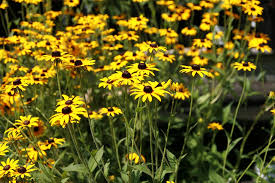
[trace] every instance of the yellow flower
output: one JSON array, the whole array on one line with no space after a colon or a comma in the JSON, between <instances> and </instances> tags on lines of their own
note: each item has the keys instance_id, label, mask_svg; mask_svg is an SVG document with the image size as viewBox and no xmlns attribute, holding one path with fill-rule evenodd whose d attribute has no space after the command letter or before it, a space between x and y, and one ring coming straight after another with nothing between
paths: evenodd
<instances>
[{"instance_id":1,"label":"yellow flower","mask_svg":"<svg viewBox=\"0 0 275 183\"><path fill-rule=\"evenodd\" d=\"M206 69L199 66L200 65L185 66L187 65L182 65L180 66L184 68L183 69L179 71L183 73L187 73L191 72L193 77L197 74L201 76L202 78L204 75L209 76L208 70L207 72Z\"/></svg>"},{"instance_id":2,"label":"yellow flower","mask_svg":"<svg viewBox=\"0 0 275 183\"><path fill-rule=\"evenodd\" d=\"M274 116L275 114L275 109L273 109L270 111Z\"/></svg>"},{"instance_id":3,"label":"yellow flower","mask_svg":"<svg viewBox=\"0 0 275 183\"><path fill-rule=\"evenodd\" d=\"M135 98L136 99L142 97L142 101L144 102L148 99L149 102L152 102L152 97L154 97L160 101L162 101L161 100L160 96L164 96L166 94L164 93L171 94L168 91L164 90L164 88L160 86L158 82L153 82L149 81L148 83L138 84L134 85L130 92L134 92L129 95L136 95Z\"/></svg>"},{"instance_id":4,"label":"yellow flower","mask_svg":"<svg viewBox=\"0 0 275 183\"><path fill-rule=\"evenodd\" d=\"M137 46L141 51L145 52L154 53L154 54L160 51L166 52L164 51L168 50L166 48L162 46L159 46L155 43L157 42L146 41L148 42L144 42L140 44L135 44L135 46Z\"/></svg>"},{"instance_id":5,"label":"yellow flower","mask_svg":"<svg viewBox=\"0 0 275 183\"><path fill-rule=\"evenodd\" d=\"M84 99L78 96L74 96L74 95L70 97L64 94L62 96L64 99L58 102L57 105L58 106L60 107L61 105L61 107L72 106L78 107L85 106L85 104Z\"/></svg>"},{"instance_id":6,"label":"yellow flower","mask_svg":"<svg viewBox=\"0 0 275 183\"><path fill-rule=\"evenodd\" d=\"M43 146L45 146L45 149L50 149L53 145L56 149L58 145L62 145L65 141L65 139L63 138L49 138L49 139L45 141L47 142L44 142Z\"/></svg>"},{"instance_id":7,"label":"yellow flower","mask_svg":"<svg viewBox=\"0 0 275 183\"><path fill-rule=\"evenodd\" d=\"M10 147L7 146L7 142L1 142L0 145L0 156L4 156L7 152L9 152L8 148Z\"/></svg>"},{"instance_id":8,"label":"yellow flower","mask_svg":"<svg viewBox=\"0 0 275 183\"><path fill-rule=\"evenodd\" d=\"M26 177L31 177L30 172L37 170L34 168L32 168L36 165L34 164L29 164L27 165L21 166L17 168L16 172L13 174L17 177L19 177L23 179L26 175Z\"/></svg>"},{"instance_id":9,"label":"yellow flower","mask_svg":"<svg viewBox=\"0 0 275 183\"><path fill-rule=\"evenodd\" d=\"M175 57L175 55L165 53L161 52L159 52L156 54L156 58L157 56L159 60L166 61L172 63L176 60Z\"/></svg>"},{"instance_id":10,"label":"yellow flower","mask_svg":"<svg viewBox=\"0 0 275 183\"><path fill-rule=\"evenodd\" d=\"M70 7L74 7L78 5L79 4L79 0L64 0L64 5L66 5Z\"/></svg>"},{"instance_id":11,"label":"yellow flower","mask_svg":"<svg viewBox=\"0 0 275 183\"><path fill-rule=\"evenodd\" d=\"M38 126L39 117L38 119L38 117L33 117L30 115L26 116L20 116L20 120L16 120L15 124L14 125L19 127L19 129L25 129L26 127L30 128L33 127Z\"/></svg>"},{"instance_id":12,"label":"yellow flower","mask_svg":"<svg viewBox=\"0 0 275 183\"><path fill-rule=\"evenodd\" d=\"M177 83L172 83L171 87L170 88L171 90L175 92L175 94L173 94L173 97L176 99L185 100L185 99L190 97L191 95L192 94L188 91L187 87L186 89L182 83L179 83L175 82Z\"/></svg>"},{"instance_id":13,"label":"yellow flower","mask_svg":"<svg viewBox=\"0 0 275 183\"><path fill-rule=\"evenodd\" d=\"M115 115L122 114L121 108L120 110L118 107L109 107L107 108L101 108L99 111L100 114L106 114L108 116L113 116L114 118Z\"/></svg>"},{"instance_id":14,"label":"yellow flower","mask_svg":"<svg viewBox=\"0 0 275 183\"><path fill-rule=\"evenodd\" d=\"M110 76L110 78L116 80L114 81L115 83L113 84L118 85L132 85L138 83L140 83L143 79L143 77L138 75L137 73L133 73L133 71L127 70L122 72L120 71L116 71L118 72Z\"/></svg>"},{"instance_id":15,"label":"yellow flower","mask_svg":"<svg viewBox=\"0 0 275 183\"><path fill-rule=\"evenodd\" d=\"M154 76L155 75L153 71L159 71L159 69L155 68L155 65L157 64L150 64L143 62L139 62L141 63L137 63L130 65L132 66L128 66L129 69L128 70L133 73L137 73L139 75L145 76L149 76L150 74Z\"/></svg>"},{"instance_id":16,"label":"yellow flower","mask_svg":"<svg viewBox=\"0 0 275 183\"><path fill-rule=\"evenodd\" d=\"M131 161L134 161L136 165L137 164L141 162L145 163L146 160L145 159L143 155L141 155L139 156L138 154L134 153L129 153L131 154L127 154L126 157L128 159Z\"/></svg>"},{"instance_id":17,"label":"yellow flower","mask_svg":"<svg viewBox=\"0 0 275 183\"><path fill-rule=\"evenodd\" d=\"M57 125L61 125L64 129L68 123L79 123L80 119L79 115L87 116L87 112L85 108L81 107L76 107L72 105L68 106L60 106L55 110L57 113L58 114L54 114L50 119L50 122L51 126Z\"/></svg>"},{"instance_id":18,"label":"yellow flower","mask_svg":"<svg viewBox=\"0 0 275 183\"><path fill-rule=\"evenodd\" d=\"M249 62L246 62L242 61L241 63L237 62L233 63L233 67L238 70L249 71L251 71L251 69L254 69L255 71L256 67L253 63Z\"/></svg>"},{"instance_id":19,"label":"yellow flower","mask_svg":"<svg viewBox=\"0 0 275 183\"><path fill-rule=\"evenodd\" d=\"M212 46L212 42L210 40L206 39L194 39L193 42L193 47L202 48L203 47L207 48L211 48Z\"/></svg>"},{"instance_id":20,"label":"yellow flower","mask_svg":"<svg viewBox=\"0 0 275 183\"><path fill-rule=\"evenodd\" d=\"M214 122L211 123L207 125L209 126L207 127L208 129L217 130L223 130L223 128L221 124Z\"/></svg>"},{"instance_id":21,"label":"yellow flower","mask_svg":"<svg viewBox=\"0 0 275 183\"><path fill-rule=\"evenodd\" d=\"M183 35L189 36L193 36L197 34L197 30L194 28L190 27L186 27L182 29L181 32Z\"/></svg>"},{"instance_id":22,"label":"yellow flower","mask_svg":"<svg viewBox=\"0 0 275 183\"><path fill-rule=\"evenodd\" d=\"M6 162L5 161L1 161L2 166L0 166L0 177L4 176L5 175L11 174L11 176L13 175L15 171L18 167L18 161L20 160L16 160L8 158Z\"/></svg>"},{"instance_id":23,"label":"yellow flower","mask_svg":"<svg viewBox=\"0 0 275 183\"><path fill-rule=\"evenodd\" d=\"M176 183L173 181L166 181L166 183Z\"/></svg>"}]
</instances>

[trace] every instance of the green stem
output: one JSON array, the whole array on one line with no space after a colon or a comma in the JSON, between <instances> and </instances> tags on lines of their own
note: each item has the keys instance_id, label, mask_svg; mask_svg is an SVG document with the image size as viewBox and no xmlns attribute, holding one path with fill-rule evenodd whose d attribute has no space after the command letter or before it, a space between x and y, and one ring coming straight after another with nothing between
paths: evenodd
<instances>
[{"instance_id":1,"label":"green stem","mask_svg":"<svg viewBox=\"0 0 275 183\"><path fill-rule=\"evenodd\" d=\"M182 147L180 155L178 161L176 168L175 182L177 183L178 173L179 166L185 149L185 147L187 143L190 131L190 126L192 111L193 104L194 92L193 94L194 90L194 86L195 80L193 77L192 81L191 94L191 100L189 109L189 113L188 117L187 126L185 134L184 143Z\"/></svg>"},{"instance_id":2,"label":"green stem","mask_svg":"<svg viewBox=\"0 0 275 183\"><path fill-rule=\"evenodd\" d=\"M151 162L152 180L154 180L154 157L153 144L153 140L152 136L153 130L152 120L151 111L149 103L147 103L147 107L148 111L147 114L149 122L149 130L150 146L151 158Z\"/></svg>"},{"instance_id":3,"label":"green stem","mask_svg":"<svg viewBox=\"0 0 275 183\"><path fill-rule=\"evenodd\" d=\"M246 88L246 84L247 80L246 77L246 73L244 73L243 83L243 87L242 92L240 98L238 102L237 108L236 108L233 120L233 124L231 130L230 135L227 141L227 147L225 153L225 155L223 163L223 174L224 176L225 167L227 159L227 157L229 149L230 144L231 144L233 132L234 132L234 128L236 123L237 113L238 115L239 108L242 102Z\"/></svg>"},{"instance_id":4,"label":"green stem","mask_svg":"<svg viewBox=\"0 0 275 183\"><path fill-rule=\"evenodd\" d=\"M112 137L114 149L116 154L116 157L119 168L119 170L121 170L120 157L119 159L118 148L116 141L116 137L115 132L113 125L113 122L109 116L109 123Z\"/></svg>"}]
</instances>

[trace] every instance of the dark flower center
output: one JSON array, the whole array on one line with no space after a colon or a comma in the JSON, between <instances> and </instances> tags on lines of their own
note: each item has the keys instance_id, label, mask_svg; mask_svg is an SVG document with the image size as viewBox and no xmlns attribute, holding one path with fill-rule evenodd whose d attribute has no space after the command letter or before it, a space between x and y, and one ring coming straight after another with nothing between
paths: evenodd
<instances>
[{"instance_id":1,"label":"dark flower center","mask_svg":"<svg viewBox=\"0 0 275 183\"><path fill-rule=\"evenodd\" d=\"M50 144L54 142L54 139L50 138L49 140L48 138L48 143Z\"/></svg>"},{"instance_id":2,"label":"dark flower center","mask_svg":"<svg viewBox=\"0 0 275 183\"><path fill-rule=\"evenodd\" d=\"M200 66L196 64L194 64L193 66L192 64L192 69L198 71L200 70Z\"/></svg>"},{"instance_id":3,"label":"dark flower center","mask_svg":"<svg viewBox=\"0 0 275 183\"><path fill-rule=\"evenodd\" d=\"M147 93L152 93L153 91L152 87L150 86L144 86L144 92Z\"/></svg>"},{"instance_id":4,"label":"dark flower center","mask_svg":"<svg viewBox=\"0 0 275 183\"><path fill-rule=\"evenodd\" d=\"M38 132L39 131L39 127L35 127L32 129L36 132Z\"/></svg>"},{"instance_id":5,"label":"dark flower center","mask_svg":"<svg viewBox=\"0 0 275 183\"><path fill-rule=\"evenodd\" d=\"M166 57L170 56L169 55L165 53L164 56Z\"/></svg>"},{"instance_id":6,"label":"dark flower center","mask_svg":"<svg viewBox=\"0 0 275 183\"><path fill-rule=\"evenodd\" d=\"M16 93L11 94L13 93L9 92L8 93L9 96L14 96L15 94Z\"/></svg>"},{"instance_id":7,"label":"dark flower center","mask_svg":"<svg viewBox=\"0 0 275 183\"><path fill-rule=\"evenodd\" d=\"M159 47L158 46L157 44L150 44L150 47L155 48Z\"/></svg>"},{"instance_id":8,"label":"dark flower center","mask_svg":"<svg viewBox=\"0 0 275 183\"><path fill-rule=\"evenodd\" d=\"M58 51L53 51L52 53L52 57L60 57L61 55L62 54Z\"/></svg>"},{"instance_id":9,"label":"dark flower center","mask_svg":"<svg viewBox=\"0 0 275 183\"><path fill-rule=\"evenodd\" d=\"M138 68L141 69L146 69L147 67L145 63L143 62L142 62L138 64Z\"/></svg>"},{"instance_id":10,"label":"dark flower center","mask_svg":"<svg viewBox=\"0 0 275 183\"><path fill-rule=\"evenodd\" d=\"M253 7L250 9L253 11L257 10Z\"/></svg>"},{"instance_id":11,"label":"dark flower center","mask_svg":"<svg viewBox=\"0 0 275 183\"><path fill-rule=\"evenodd\" d=\"M26 172L27 171L25 167L19 167L17 170L18 172L22 174Z\"/></svg>"},{"instance_id":12,"label":"dark flower center","mask_svg":"<svg viewBox=\"0 0 275 183\"><path fill-rule=\"evenodd\" d=\"M64 114L68 114L72 112L71 108L67 106L63 108L62 109L62 113Z\"/></svg>"},{"instance_id":13,"label":"dark flower center","mask_svg":"<svg viewBox=\"0 0 275 183\"><path fill-rule=\"evenodd\" d=\"M109 112L113 112L115 110L111 107L109 108L108 109Z\"/></svg>"},{"instance_id":14,"label":"dark flower center","mask_svg":"<svg viewBox=\"0 0 275 183\"><path fill-rule=\"evenodd\" d=\"M133 52L133 56L136 56L138 54L134 53Z\"/></svg>"},{"instance_id":15,"label":"dark flower center","mask_svg":"<svg viewBox=\"0 0 275 183\"><path fill-rule=\"evenodd\" d=\"M127 71L124 71L122 74L123 79L124 78L128 78L126 79L131 78L131 74Z\"/></svg>"},{"instance_id":16,"label":"dark flower center","mask_svg":"<svg viewBox=\"0 0 275 183\"><path fill-rule=\"evenodd\" d=\"M38 78L34 78L35 81L39 81L41 79Z\"/></svg>"},{"instance_id":17,"label":"dark flower center","mask_svg":"<svg viewBox=\"0 0 275 183\"><path fill-rule=\"evenodd\" d=\"M111 80L108 80L107 83L109 84L111 84L115 81Z\"/></svg>"},{"instance_id":18,"label":"dark flower center","mask_svg":"<svg viewBox=\"0 0 275 183\"><path fill-rule=\"evenodd\" d=\"M28 99L25 101L30 102L32 101L32 98L26 98Z\"/></svg>"},{"instance_id":19,"label":"dark flower center","mask_svg":"<svg viewBox=\"0 0 275 183\"><path fill-rule=\"evenodd\" d=\"M30 123L30 121L28 120L26 120L22 123L25 125L31 124Z\"/></svg>"},{"instance_id":20,"label":"dark flower center","mask_svg":"<svg viewBox=\"0 0 275 183\"><path fill-rule=\"evenodd\" d=\"M247 63L243 63L243 66L248 67L250 65Z\"/></svg>"},{"instance_id":21,"label":"dark flower center","mask_svg":"<svg viewBox=\"0 0 275 183\"><path fill-rule=\"evenodd\" d=\"M72 100L68 100L64 103L67 105L70 105L74 102Z\"/></svg>"},{"instance_id":22,"label":"dark flower center","mask_svg":"<svg viewBox=\"0 0 275 183\"><path fill-rule=\"evenodd\" d=\"M74 66L79 66L83 64L81 60L76 60L74 64L76 65Z\"/></svg>"},{"instance_id":23,"label":"dark flower center","mask_svg":"<svg viewBox=\"0 0 275 183\"><path fill-rule=\"evenodd\" d=\"M13 81L13 85L18 85L22 84L21 79L15 79L17 80Z\"/></svg>"},{"instance_id":24,"label":"dark flower center","mask_svg":"<svg viewBox=\"0 0 275 183\"><path fill-rule=\"evenodd\" d=\"M44 77L45 75L43 72L40 76Z\"/></svg>"},{"instance_id":25,"label":"dark flower center","mask_svg":"<svg viewBox=\"0 0 275 183\"><path fill-rule=\"evenodd\" d=\"M46 45L50 45L50 42L48 41L47 40Z\"/></svg>"},{"instance_id":26,"label":"dark flower center","mask_svg":"<svg viewBox=\"0 0 275 183\"><path fill-rule=\"evenodd\" d=\"M4 166L3 170L9 170L10 169L10 165L5 165L7 166Z\"/></svg>"}]
</instances>

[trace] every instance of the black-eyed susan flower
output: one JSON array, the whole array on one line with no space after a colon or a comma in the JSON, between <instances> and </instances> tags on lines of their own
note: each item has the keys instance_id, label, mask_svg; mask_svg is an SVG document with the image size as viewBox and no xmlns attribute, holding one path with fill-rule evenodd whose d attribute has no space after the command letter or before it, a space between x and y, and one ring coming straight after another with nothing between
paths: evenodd
<instances>
[{"instance_id":1,"label":"black-eyed susan flower","mask_svg":"<svg viewBox=\"0 0 275 183\"><path fill-rule=\"evenodd\" d=\"M57 106L61 107L72 106L78 107L80 106L84 106L85 104L84 99L78 96L74 96L74 95L70 97L64 94L62 95L63 99L64 100L59 101L57 104Z\"/></svg>"},{"instance_id":2,"label":"black-eyed susan flower","mask_svg":"<svg viewBox=\"0 0 275 183\"><path fill-rule=\"evenodd\" d=\"M42 157L47 155L46 151L47 149L47 147L43 145L45 144L40 141L38 141L36 145L37 146L30 145L26 148L23 148L22 151L26 151L27 153L26 158L27 156L28 160L32 162L33 163L37 161L38 157L42 158Z\"/></svg>"},{"instance_id":3,"label":"black-eyed susan flower","mask_svg":"<svg viewBox=\"0 0 275 183\"><path fill-rule=\"evenodd\" d=\"M103 118L103 115L98 112L94 111L90 111L89 114L89 118L97 120Z\"/></svg>"},{"instance_id":4,"label":"black-eyed susan flower","mask_svg":"<svg viewBox=\"0 0 275 183\"><path fill-rule=\"evenodd\" d=\"M211 48L212 46L212 42L210 40L206 39L194 39L193 42L193 47L202 48L203 47L207 48Z\"/></svg>"},{"instance_id":5,"label":"black-eyed susan flower","mask_svg":"<svg viewBox=\"0 0 275 183\"><path fill-rule=\"evenodd\" d=\"M71 7L74 7L78 5L79 4L79 0L64 0L64 5Z\"/></svg>"},{"instance_id":6,"label":"black-eyed susan flower","mask_svg":"<svg viewBox=\"0 0 275 183\"><path fill-rule=\"evenodd\" d=\"M11 92L12 92L17 89L22 90L20 91L25 91L26 89L24 88L28 86L28 79L24 77L16 77L14 78L9 78L8 81L9 84L5 85L5 88L4 89L6 93Z\"/></svg>"},{"instance_id":7,"label":"black-eyed susan flower","mask_svg":"<svg viewBox=\"0 0 275 183\"><path fill-rule=\"evenodd\" d=\"M34 164L27 164L23 166L19 166L14 173L15 177L19 177L23 179L23 178L27 177L31 177L31 174L29 174L37 169L33 167L36 165Z\"/></svg>"},{"instance_id":8,"label":"black-eyed susan flower","mask_svg":"<svg viewBox=\"0 0 275 183\"><path fill-rule=\"evenodd\" d=\"M98 86L100 89L100 87L107 88L110 90L114 87L117 87L118 85L119 84L115 82L116 80L115 78L111 77L103 77L105 78L101 78L100 81L101 81Z\"/></svg>"},{"instance_id":9,"label":"black-eyed susan flower","mask_svg":"<svg viewBox=\"0 0 275 183\"><path fill-rule=\"evenodd\" d=\"M159 83L158 82L154 82L150 81L148 83L138 84L134 85L132 90L131 88L131 92L133 92L129 95L135 95L135 99L142 97L142 101L145 102L147 100L151 103L154 96L157 100L161 101L161 97L159 96L164 96L166 94L171 94L167 91L163 89L165 88L159 86L158 88Z\"/></svg>"},{"instance_id":10,"label":"black-eyed susan flower","mask_svg":"<svg viewBox=\"0 0 275 183\"><path fill-rule=\"evenodd\" d=\"M159 60L166 61L172 63L176 60L175 57L176 56L171 54L160 52L159 51L156 55L156 56Z\"/></svg>"},{"instance_id":11,"label":"black-eyed susan flower","mask_svg":"<svg viewBox=\"0 0 275 183\"><path fill-rule=\"evenodd\" d=\"M104 114L105 115L114 117L116 115L122 114L121 108L120 110L118 107L108 107L106 108L101 108L99 111L100 114Z\"/></svg>"},{"instance_id":12,"label":"black-eyed susan flower","mask_svg":"<svg viewBox=\"0 0 275 183\"><path fill-rule=\"evenodd\" d=\"M173 181L166 181L166 183L176 183Z\"/></svg>"},{"instance_id":13,"label":"black-eyed susan flower","mask_svg":"<svg viewBox=\"0 0 275 183\"><path fill-rule=\"evenodd\" d=\"M137 46L141 51L145 52L154 53L154 54L160 51L165 52L167 49L166 48L162 46L159 46L155 43L157 42L146 41L148 42L144 42L139 44L135 44L135 46Z\"/></svg>"},{"instance_id":14,"label":"black-eyed susan flower","mask_svg":"<svg viewBox=\"0 0 275 183\"><path fill-rule=\"evenodd\" d=\"M198 65L186 66L187 65L182 65L180 66L184 68L183 69L179 71L183 73L189 73L190 71L193 77L197 74L201 76L202 78L205 74L207 76L209 75L208 71L204 68L203 68Z\"/></svg>"},{"instance_id":15,"label":"black-eyed susan flower","mask_svg":"<svg viewBox=\"0 0 275 183\"><path fill-rule=\"evenodd\" d=\"M174 92L172 95L175 99L184 100L187 98L188 98L192 95L191 94L185 86L181 83L175 82L177 83L172 83L171 87L169 88Z\"/></svg>"},{"instance_id":16,"label":"black-eyed susan flower","mask_svg":"<svg viewBox=\"0 0 275 183\"><path fill-rule=\"evenodd\" d=\"M9 152L8 148L10 147L7 146L7 142L0 142L0 156L4 156L7 152Z\"/></svg>"},{"instance_id":17,"label":"black-eyed susan flower","mask_svg":"<svg viewBox=\"0 0 275 183\"><path fill-rule=\"evenodd\" d=\"M38 124L39 118L37 117L33 117L30 115L26 116L20 116L20 119L15 121L14 125L19 127L19 129L31 128L32 127L38 126Z\"/></svg>"},{"instance_id":18,"label":"black-eyed susan flower","mask_svg":"<svg viewBox=\"0 0 275 183\"><path fill-rule=\"evenodd\" d=\"M46 129L46 127L43 122L43 121L40 120L38 121L37 122L38 125L33 127L32 130L32 132L35 137L39 137L43 135Z\"/></svg>"},{"instance_id":19,"label":"black-eyed susan flower","mask_svg":"<svg viewBox=\"0 0 275 183\"><path fill-rule=\"evenodd\" d=\"M233 63L233 67L238 70L249 71L253 70L251 69L255 70L256 68L256 67L253 63L249 62L242 61L241 63L237 62Z\"/></svg>"},{"instance_id":20,"label":"black-eyed susan flower","mask_svg":"<svg viewBox=\"0 0 275 183\"><path fill-rule=\"evenodd\" d=\"M195 36L197 34L197 30L193 27L186 27L182 29L181 32L183 35L190 36Z\"/></svg>"},{"instance_id":21,"label":"black-eyed susan flower","mask_svg":"<svg viewBox=\"0 0 275 183\"><path fill-rule=\"evenodd\" d=\"M213 122L207 125L209 126L207 127L208 129L217 130L223 130L223 126L220 124L216 122Z\"/></svg>"},{"instance_id":22,"label":"black-eyed susan flower","mask_svg":"<svg viewBox=\"0 0 275 183\"><path fill-rule=\"evenodd\" d=\"M258 15L262 15L263 10L264 9L256 4L259 4L259 1L246 1L242 6L244 13L252 16L256 16L257 17Z\"/></svg>"},{"instance_id":23,"label":"black-eyed susan flower","mask_svg":"<svg viewBox=\"0 0 275 183\"><path fill-rule=\"evenodd\" d=\"M160 70L155 67L157 65L153 63L152 64L148 63L147 64L144 62L139 62L141 63L137 63L130 65L132 66L128 66L128 70L133 73L137 73L139 75L146 76L153 75L153 76L155 75L153 71L158 71Z\"/></svg>"},{"instance_id":24,"label":"black-eyed susan flower","mask_svg":"<svg viewBox=\"0 0 275 183\"><path fill-rule=\"evenodd\" d=\"M193 58L191 64L192 65L198 65L203 66L208 64L208 59L206 58L204 58L200 56L196 56L194 57Z\"/></svg>"},{"instance_id":25,"label":"black-eyed susan flower","mask_svg":"<svg viewBox=\"0 0 275 183\"><path fill-rule=\"evenodd\" d=\"M50 138L44 142L45 150L47 147L49 150L52 146L56 148L59 146L57 145L62 145L65 141L65 139L63 138Z\"/></svg>"},{"instance_id":26,"label":"black-eyed susan flower","mask_svg":"<svg viewBox=\"0 0 275 183\"><path fill-rule=\"evenodd\" d=\"M58 113L56 114L55 114L50 118L50 122L51 126L58 125L62 126L64 128L69 123L79 123L79 122L81 118L79 115L87 116L87 112L85 108L83 107L77 107L70 105L72 106L61 106L57 107L55 111Z\"/></svg>"},{"instance_id":27,"label":"black-eyed susan flower","mask_svg":"<svg viewBox=\"0 0 275 183\"><path fill-rule=\"evenodd\" d=\"M5 175L12 174L12 176L18 167L18 164L19 160L11 159L9 158L5 161L1 161L0 172L0 177L3 177Z\"/></svg>"},{"instance_id":28,"label":"black-eyed susan flower","mask_svg":"<svg viewBox=\"0 0 275 183\"><path fill-rule=\"evenodd\" d=\"M143 79L144 78L136 73L132 73L134 72L128 70L121 72L122 71L118 71L114 74L109 77L113 78L115 80L115 84L118 85L131 85L139 83L143 80Z\"/></svg>"},{"instance_id":29,"label":"black-eyed susan flower","mask_svg":"<svg viewBox=\"0 0 275 183\"><path fill-rule=\"evenodd\" d=\"M145 163L146 161L144 156L142 155L139 156L137 153L129 153L131 154L127 154L126 157L128 159L131 161L134 161L136 163L134 164L143 163L141 162Z\"/></svg>"}]
</instances>

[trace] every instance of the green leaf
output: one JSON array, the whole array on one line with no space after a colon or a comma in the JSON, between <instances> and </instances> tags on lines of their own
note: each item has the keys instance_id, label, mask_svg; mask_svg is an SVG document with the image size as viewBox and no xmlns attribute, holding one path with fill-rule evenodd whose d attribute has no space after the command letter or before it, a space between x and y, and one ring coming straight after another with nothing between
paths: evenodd
<instances>
[{"instance_id":1,"label":"green leaf","mask_svg":"<svg viewBox=\"0 0 275 183\"><path fill-rule=\"evenodd\" d=\"M240 137L236 139L229 145L228 154L235 146L242 138L243 137Z\"/></svg>"},{"instance_id":2,"label":"green leaf","mask_svg":"<svg viewBox=\"0 0 275 183\"><path fill-rule=\"evenodd\" d=\"M71 172L69 171L78 172L83 172L81 173L86 172L87 172L87 170L83 164L73 164L73 163L68 166L61 169L64 171Z\"/></svg>"},{"instance_id":3,"label":"green leaf","mask_svg":"<svg viewBox=\"0 0 275 183\"><path fill-rule=\"evenodd\" d=\"M212 170L211 170L209 174L209 176L210 182L217 183L226 183L226 180L218 174Z\"/></svg>"},{"instance_id":4,"label":"green leaf","mask_svg":"<svg viewBox=\"0 0 275 183\"><path fill-rule=\"evenodd\" d=\"M222 118L222 122L225 123L229 120L231 111L231 107L232 103L228 105L223 109Z\"/></svg>"},{"instance_id":5,"label":"green leaf","mask_svg":"<svg viewBox=\"0 0 275 183\"><path fill-rule=\"evenodd\" d=\"M104 146L102 146L95 154L95 156L92 152L91 158L90 156L88 163L88 166L91 172L93 172L98 165L100 160L101 160L104 152Z\"/></svg>"},{"instance_id":6,"label":"green leaf","mask_svg":"<svg viewBox=\"0 0 275 183\"><path fill-rule=\"evenodd\" d=\"M129 166L136 170L140 171L152 177L151 170L143 164L144 165L139 165Z\"/></svg>"},{"instance_id":7,"label":"green leaf","mask_svg":"<svg viewBox=\"0 0 275 183\"><path fill-rule=\"evenodd\" d=\"M175 155L173 154L167 149L166 151L167 157L169 164L173 171L174 170L175 170L177 163L177 159Z\"/></svg>"},{"instance_id":8,"label":"green leaf","mask_svg":"<svg viewBox=\"0 0 275 183\"><path fill-rule=\"evenodd\" d=\"M204 95L199 97L197 101L198 104L200 104L204 103L209 99L210 95L210 93L208 93Z\"/></svg>"},{"instance_id":9,"label":"green leaf","mask_svg":"<svg viewBox=\"0 0 275 183\"><path fill-rule=\"evenodd\" d=\"M62 178L61 183L66 183L69 179L69 177L63 179Z\"/></svg>"}]
</instances>

